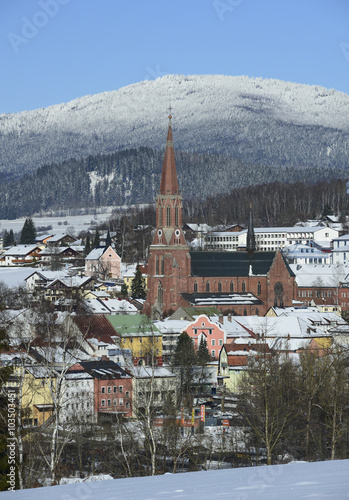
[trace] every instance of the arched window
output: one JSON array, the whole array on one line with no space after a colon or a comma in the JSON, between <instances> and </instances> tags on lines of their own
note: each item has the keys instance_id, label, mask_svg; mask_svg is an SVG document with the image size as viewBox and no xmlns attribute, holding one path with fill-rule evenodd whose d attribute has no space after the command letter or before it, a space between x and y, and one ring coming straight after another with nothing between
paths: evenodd
<instances>
[{"instance_id":1,"label":"arched window","mask_svg":"<svg viewBox=\"0 0 349 500\"><path fill-rule=\"evenodd\" d=\"M257 295L260 295L261 293L261 282L258 282L257 285Z\"/></svg>"},{"instance_id":2,"label":"arched window","mask_svg":"<svg viewBox=\"0 0 349 500\"><path fill-rule=\"evenodd\" d=\"M210 283L208 280L206 283L206 292L210 292Z\"/></svg>"},{"instance_id":3,"label":"arched window","mask_svg":"<svg viewBox=\"0 0 349 500\"><path fill-rule=\"evenodd\" d=\"M165 257L161 256L161 275L164 275L164 258Z\"/></svg>"},{"instance_id":4,"label":"arched window","mask_svg":"<svg viewBox=\"0 0 349 500\"><path fill-rule=\"evenodd\" d=\"M155 263L155 275L159 275L159 258L160 257L156 256Z\"/></svg>"},{"instance_id":5,"label":"arched window","mask_svg":"<svg viewBox=\"0 0 349 500\"><path fill-rule=\"evenodd\" d=\"M220 280L218 283L218 292L222 292L222 283Z\"/></svg>"},{"instance_id":6,"label":"arched window","mask_svg":"<svg viewBox=\"0 0 349 500\"><path fill-rule=\"evenodd\" d=\"M171 226L171 207L169 206L167 206L166 211L166 226Z\"/></svg>"},{"instance_id":7,"label":"arched window","mask_svg":"<svg viewBox=\"0 0 349 500\"><path fill-rule=\"evenodd\" d=\"M175 226L178 227L179 225L179 210L177 205L175 208Z\"/></svg>"},{"instance_id":8,"label":"arched window","mask_svg":"<svg viewBox=\"0 0 349 500\"><path fill-rule=\"evenodd\" d=\"M242 283L242 292L246 292L246 284L244 280Z\"/></svg>"},{"instance_id":9,"label":"arched window","mask_svg":"<svg viewBox=\"0 0 349 500\"><path fill-rule=\"evenodd\" d=\"M162 218L162 208L160 205L158 213L158 225L161 227L163 223Z\"/></svg>"},{"instance_id":10,"label":"arched window","mask_svg":"<svg viewBox=\"0 0 349 500\"><path fill-rule=\"evenodd\" d=\"M160 281L158 284L158 300L161 305L163 302L163 291L162 284Z\"/></svg>"},{"instance_id":11,"label":"arched window","mask_svg":"<svg viewBox=\"0 0 349 500\"><path fill-rule=\"evenodd\" d=\"M230 292L234 292L234 283L232 280L230 283Z\"/></svg>"},{"instance_id":12,"label":"arched window","mask_svg":"<svg viewBox=\"0 0 349 500\"><path fill-rule=\"evenodd\" d=\"M198 291L198 285L196 281L194 283L194 293L197 293Z\"/></svg>"}]
</instances>

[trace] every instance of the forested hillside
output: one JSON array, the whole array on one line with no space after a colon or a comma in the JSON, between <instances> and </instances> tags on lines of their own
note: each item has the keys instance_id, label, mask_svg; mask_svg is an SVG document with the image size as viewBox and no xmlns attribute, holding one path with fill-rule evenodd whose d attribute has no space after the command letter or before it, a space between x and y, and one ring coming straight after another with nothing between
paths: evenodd
<instances>
[{"instance_id":1,"label":"forested hillside","mask_svg":"<svg viewBox=\"0 0 349 500\"><path fill-rule=\"evenodd\" d=\"M15 114L0 115L0 173L9 178L17 178L44 165L59 164L72 158L79 159L143 147L159 150L164 147L166 135L168 107L172 102L174 135L176 151L210 154L233 158L249 164L277 167L348 168L349 110L349 96L333 89L281 81L239 76L207 75L169 75L152 81L147 81L125 87L118 90L79 98L67 103L58 104L47 108ZM128 176L131 181L136 182L135 178Z\"/></svg>"},{"instance_id":2,"label":"forested hillside","mask_svg":"<svg viewBox=\"0 0 349 500\"><path fill-rule=\"evenodd\" d=\"M2 183L2 196L0 200L0 218L9 219L41 213L50 210L74 208L150 203L154 201L160 185L163 152L147 148L136 148L105 155L90 156L80 160L72 159L60 164L53 164L41 167L34 174L28 174L15 181ZM278 169L268 166L256 167L232 158L208 154L186 153L178 151L176 155L178 179L184 199L195 199L202 200L210 196L229 193L231 190L257 184L272 182L277 178L280 183L301 182L312 183L318 180L346 177L347 169L323 168L282 168ZM235 190L233 198L240 199L240 192ZM241 214L237 213L232 216L234 220ZM233 200L229 204L229 211L234 204ZM218 210L222 203L217 199ZM259 193L257 188L253 198ZM211 199L211 205L217 203Z\"/></svg>"}]
</instances>

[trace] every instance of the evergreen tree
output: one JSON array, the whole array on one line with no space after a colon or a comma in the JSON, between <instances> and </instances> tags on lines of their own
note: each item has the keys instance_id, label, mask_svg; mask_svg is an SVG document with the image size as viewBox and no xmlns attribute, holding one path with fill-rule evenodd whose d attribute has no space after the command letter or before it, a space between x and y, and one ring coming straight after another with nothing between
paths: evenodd
<instances>
[{"instance_id":1,"label":"evergreen tree","mask_svg":"<svg viewBox=\"0 0 349 500\"><path fill-rule=\"evenodd\" d=\"M207 342L203 335L201 338L199 346L197 353L197 359L198 365L202 366L206 366L206 365L210 360L209 350L208 350L207 346Z\"/></svg>"},{"instance_id":2,"label":"evergreen tree","mask_svg":"<svg viewBox=\"0 0 349 500\"><path fill-rule=\"evenodd\" d=\"M93 243L93 248L98 248L100 245L100 236L98 230L96 230L96 231Z\"/></svg>"},{"instance_id":3,"label":"evergreen tree","mask_svg":"<svg viewBox=\"0 0 349 500\"><path fill-rule=\"evenodd\" d=\"M123 283L121 287L121 292L120 292L123 297L127 297L128 295L128 289L126 283Z\"/></svg>"},{"instance_id":4,"label":"evergreen tree","mask_svg":"<svg viewBox=\"0 0 349 500\"><path fill-rule=\"evenodd\" d=\"M135 275L132 281L131 290L131 294L133 298L136 298L145 299L146 297L145 285L143 276L139 265L137 265Z\"/></svg>"},{"instance_id":5,"label":"evergreen tree","mask_svg":"<svg viewBox=\"0 0 349 500\"><path fill-rule=\"evenodd\" d=\"M13 231L12 229L8 232L6 229L5 231L3 239L3 245L5 248L8 247L12 246L14 243L14 238Z\"/></svg>"},{"instance_id":6,"label":"evergreen tree","mask_svg":"<svg viewBox=\"0 0 349 500\"><path fill-rule=\"evenodd\" d=\"M30 244L35 242L36 234L36 229L32 219L31 218L27 218L23 226L21 233L20 240L20 244Z\"/></svg>"},{"instance_id":7,"label":"evergreen tree","mask_svg":"<svg viewBox=\"0 0 349 500\"><path fill-rule=\"evenodd\" d=\"M91 250L91 246L90 235L88 232L86 238L85 243L85 247L84 251L85 255L87 255L89 254Z\"/></svg>"},{"instance_id":8,"label":"evergreen tree","mask_svg":"<svg viewBox=\"0 0 349 500\"><path fill-rule=\"evenodd\" d=\"M196 364L197 358L192 340L186 332L183 332L179 335L172 361L172 366L177 368L179 377L179 382L178 399L177 403L178 407L185 405L188 409L192 408L193 395L192 392L192 385L194 370Z\"/></svg>"}]
</instances>

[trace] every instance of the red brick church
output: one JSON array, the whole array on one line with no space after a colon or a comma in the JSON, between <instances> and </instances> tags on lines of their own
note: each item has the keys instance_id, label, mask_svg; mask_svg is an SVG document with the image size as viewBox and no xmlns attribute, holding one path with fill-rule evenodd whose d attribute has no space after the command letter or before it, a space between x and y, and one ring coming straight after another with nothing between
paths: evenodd
<instances>
[{"instance_id":1,"label":"red brick church","mask_svg":"<svg viewBox=\"0 0 349 500\"><path fill-rule=\"evenodd\" d=\"M148 290L143 312L154 317L161 317L180 307L214 305L223 311L228 311L237 314L257 314L262 315L273 305L283 306L291 305L292 300L296 298L296 287L294 275L280 252L263 252L255 251L252 216L250 216L246 251L233 252L191 251L186 243L182 227L182 199L179 189L176 169L171 120L169 115L169 124L159 193L156 200L156 232L152 245L150 246L147 266L148 282Z\"/></svg>"}]
</instances>

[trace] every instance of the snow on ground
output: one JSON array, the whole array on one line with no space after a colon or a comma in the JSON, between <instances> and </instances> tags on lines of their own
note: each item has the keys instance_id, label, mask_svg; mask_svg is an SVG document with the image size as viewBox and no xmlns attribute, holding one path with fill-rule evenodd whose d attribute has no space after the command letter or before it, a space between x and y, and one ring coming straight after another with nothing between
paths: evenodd
<instances>
[{"instance_id":1,"label":"snow on ground","mask_svg":"<svg viewBox=\"0 0 349 500\"><path fill-rule=\"evenodd\" d=\"M76 236L82 231L86 231L108 220L114 207L103 207L96 210L96 214L80 215L72 215L34 216L32 218L36 228L52 226L52 229L41 231L39 232L47 234L50 233L54 234L59 233L67 233ZM3 231L12 229L15 233L19 233L22 229L26 218L19 218L21 219L8 220L4 219L0 221L0 233Z\"/></svg>"},{"instance_id":2,"label":"snow on ground","mask_svg":"<svg viewBox=\"0 0 349 500\"><path fill-rule=\"evenodd\" d=\"M74 500L91 500L97 497L102 499L113 500L170 500L174 499L191 500L195 499L206 500L292 500L312 499L339 500L349 498L349 460L332 461L311 463L298 462L285 465L267 466L214 471L197 472L178 474L166 474L161 476L108 480L101 482L89 482L42 488L2 493L2 498L25 500Z\"/></svg>"},{"instance_id":3,"label":"snow on ground","mask_svg":"<svg viewBox=\"0 0 349 500\"><path fill-rule=\"evenodd\" d=\"M29 267L26 268L22 267L0 267L0 282L4 283L7 287L12 288L16 288L20 286L23 287L27 285L25 279L38 269L36 269Z\"/></svg>"}]
</instances>

